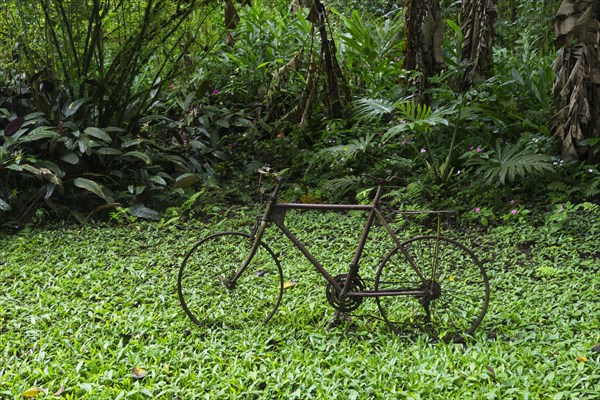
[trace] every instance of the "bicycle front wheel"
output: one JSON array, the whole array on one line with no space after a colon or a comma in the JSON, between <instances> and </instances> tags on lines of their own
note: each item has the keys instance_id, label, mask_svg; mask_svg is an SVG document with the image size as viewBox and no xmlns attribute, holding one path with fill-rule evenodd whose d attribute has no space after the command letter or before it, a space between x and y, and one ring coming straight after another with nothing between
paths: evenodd
<instances>
[{"instance_id":1,"label":"bicycle front wheel","mask_svg":"<svg viewBox=\"0 0 600 400\"><path fill-rule=\"evenodd\" d=\"M241 270L244 262L250 253L254 239L248 234L237 232L222 232L206 237L195 245L186 255L180 267L178 277L178 294L181 305L188 317L199 326L215 326L231 328L241 328L254 321L261 321L266 324L276 311L281 301L283 290L283 273L279 261L271 249L261 241L252 259L245 269Z\"/></svg>"},{"instance_id":2,"label":"bicycle front wheel","mask_svg":"<svg viewBox=\"0 0 600 400\"><path fill-rule=\"evenodd\" d=\"M376 274L375 283L375 291L396 291L398 295L377 297L377 303L382 316L390 328L399 335L406 335L411 328L421 329L442 340L463 340L465 335L471 335L480 324L487 310L489 301L489 281L483 266L474 253L463 245L451 239L434 236L424 236L411 239L391 251L382 262Z\"/></svg>"}]
</instances>

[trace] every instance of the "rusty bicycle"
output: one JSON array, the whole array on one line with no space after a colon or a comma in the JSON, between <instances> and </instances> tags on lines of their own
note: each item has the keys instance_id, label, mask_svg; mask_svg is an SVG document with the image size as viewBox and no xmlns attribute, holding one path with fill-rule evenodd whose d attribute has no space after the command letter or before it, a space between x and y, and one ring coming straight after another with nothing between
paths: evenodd
<instances>
[{"instance_id":1,"label":"rusty bicycle","mask_svg":"<svg viewBox=\"0 0 600 400\"><path fill-rule=\"evenodd\" d=\"M401 242L378 208L386 184L390 179L379 179L372 204L314 204L278 202L278 196L283 183L281 177L269 167L262 167L258 171L261 176L273 178L275 186L266 202L266 206L250 233L236 232L219 232L206 237L195 244L185 256L178 273L178 297L183 310L194 323L201 326L217 324L243 327L251 319L266 323L273 317L283 299L284 275L278 256L263 240L266 229L273 223L308 260L326 281L326 300L336 311L343 313L354 311L368 298L374 298L382 318L394 333L403 334L409 329L420 328L440 339L446 338L457 339L472 334L480 324L488 308L490 289L486 271L477 256L463 244L440 235L440 216L449 211L425 211L439 216L437 234L415 237ZM348 211L361 210L368 214L347 273L333 276L285 225L286 212L291 209ZM359 273L359 263L372 226L376 219L393 240L394 245L378 266L371 289Z\"/></svg>"}]
</instances>

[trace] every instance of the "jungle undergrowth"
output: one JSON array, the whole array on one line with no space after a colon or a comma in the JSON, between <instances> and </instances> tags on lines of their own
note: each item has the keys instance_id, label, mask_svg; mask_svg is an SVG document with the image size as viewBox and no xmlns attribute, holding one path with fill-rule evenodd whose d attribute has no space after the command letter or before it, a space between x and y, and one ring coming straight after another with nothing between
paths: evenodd
<instances>
[{"instance_id":1,"label":"jungle undergrowth","mask_svg":"<svg viewBox=\"0 0 600 400\"><path fill-rule=\"evenodd\" d=\"M282 258L285 277L298 283L285 291L282 306L268 325L250 325L241 330L214 330L193 326L180 308L176 293L176 272L185 251L199 238L217 230L247 230L253 221L247 213L228 220L172 225L136 222L123 226L95 225L26 230L0 236L0 397L18 398L30 388L40 388L38 398L88 399L161 398L426 398L597 398L600 355L592 349L600 340L600 324L597 297L600 287L600 254L597 247L600 237L600 221L583 210L573 210L559 230L549 223L537 228L520 219L484 229L447 229L444 234L467 243L484 262L490 276L491 292L490 308L479 330L464 344L433 343L425 334L416 331L413 337L396 337L377 316L374 302L366 302L352 324L330 329L327 325L334 312L325 302L324 282L292 247L271 229L266 240ZM343 271L352 257L350 246L357 241L364 214L290 213L288 225L328 267ZM373 268L390 247L379 227L375 227L366 254L363 279L372 281ZM394 226L402 237L414 236L428 229L417 223L399 223ZM148 374L139 380L131 376L133 367L141 368Z\"/></svg>"}]
</instances>

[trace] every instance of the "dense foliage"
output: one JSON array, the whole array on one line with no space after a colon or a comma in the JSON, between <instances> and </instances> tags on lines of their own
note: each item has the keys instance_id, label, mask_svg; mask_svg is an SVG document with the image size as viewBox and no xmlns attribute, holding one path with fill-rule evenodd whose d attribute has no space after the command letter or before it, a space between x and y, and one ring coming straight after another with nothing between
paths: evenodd
<instances>
[{"instance_id":1,"label":"dense foliage","mask_svg":"<svg viewBox=\"0 0 600 400\"><path fill-rule=\"evenodd\" d=\"M489 310L473 338L464 344L431 343L430 337L414 330L411 337L395 336L379 317L374 300L365 301L350 324L331 329L327 325L334 312L325 299L325 284L299 252L292 250L281 237L270 232L267 241L282 257L284 279L298 282L284 292L282 305L268 325L249 324L242 329L212 329L193 326L179 306L176 291L177 266L196 238L221 229L242 229L253 222L252 214L237 214L232 220L205 224L170 226L140 223L120 227L89 225L83 228L28 229L11 236L0 236L0 357L0 397L13 398L39 390L38 398L84 399L199 398L374 398L515 399L532 398L597 399L600 355L592 349L600 342L600 323L596 299L600 284L599 211L570 208L553 212L535 226L521 216L487 231L466 232L447 228L444 233L466 243L484 260L493 290ZM356 242L364 216L294 212L287 220L290 227L332 271L345 271L352 257L349 247ZM373 269L392 245L379 227L365 252L362 275L368 287L373 286ZM405 238L423 231L413 220L395 226Z\"/></svg>"},{"instance_id":2,"label":"dense foliage","mask_svg":"<svg viewBox=\"0 0 600 400\"><path fill-rule=\"evenodd\" d=\"M600 138L585 141L590 157L563 160L552 127L554 122L553 65L558 56L551 26L561 0L489 1L497 5L492 68L465 86L459 81L469 66L463 58L462 1L440 0L443 21L442 70L428 79L424 94L413 84L423 76L403 67L407 49L406 2L391 0L341 1L273 0L130 0L126 1L4 0L0 6L0 347L0 397L87 399L162 398L598 398L600 325L597 308L599 251ZM368 301L349 325L328 330L332 310L325 302L323 282L279 236L269 233L268 242L283 259L285 279L298 283L286 289L282 306L269 326L252 325L243 330L214 330L194 327L183 314L175 294L176 270L182 255L199 237L222 229L247 229L255 217L240 205L258 201L256 168L270 163L287 181L282 199L304 202L369 201L374 181L366 176L399 176L398 185L383 201L389 209L439 208L459 210L444 233L472 247L487 267L492 291L489 310L479 330L465 345L433 342L419 331L410 337L393 336ZM352 254L346 254L363 220L354 214L292 213L288 224L333 271L345 272ZM361 271L369 284L378 261L392 247L375 228ZM431 229L426 218L395 221L395 229L407 237ZM84 224L92 220L107 221L110 225ZM46 230L26 225L47 224Z\"/></svg>"},{"instance_id":3,"label":"dense foliage","mask_svg":"<svg viewBox=\"0 0 600 400\"><path fill-rule=\"evenodd\" d=\"M346 201L370 186L361 174L403 176L405 189L398 192L398 202L408 207L445 206L468 212L475 206L497 208L513 198L551 210L555 204L598 199L600 175L594 161L561 160L551 131L554 50L550 25L559 1L499 2L493 71L466 90L457 89L456 79L466 69L461 56L462 37L457 2L441 2L445 22L442 53L446 67L429 81L430 104L415 103L414 72L403 69L405 45L405 10L396 2L377 0L365 2L328 2L325 9L301 6L311 2L267 0L248 2L183 1L73 2L43 0L37 3L9 1L2 8L5 29L0 42L0 214L4 223L40 222L58 217L103 218L111 214L160 219L167 207L185 204L185 209L205 213L217 202L249 200L247 186L256 167L268 163L289 173L289 198ZM533 8L544 10L540 15L529 12ZM591 149L598 149L598 142L590 142Z\"/></svg>"}]
</instances>

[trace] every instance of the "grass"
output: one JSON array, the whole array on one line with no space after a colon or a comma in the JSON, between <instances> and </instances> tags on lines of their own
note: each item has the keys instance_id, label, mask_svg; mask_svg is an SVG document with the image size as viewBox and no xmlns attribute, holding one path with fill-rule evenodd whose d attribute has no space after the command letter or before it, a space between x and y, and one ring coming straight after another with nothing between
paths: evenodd
<instances>
[{"instance_id":1,"label":"grass","mask_svg":"<svg viewBox=\"0 0 600 400\"><path fill-rule=\"evenodd\" d=\"M492 289L490 308L482 324L467 345L436 343L417 331L412 337L396 337L377 316L373 301L368 301L351 324L331 329L328 323L334 312L325 302L324 283L301 256L272 233L268 241L282 256L285 279L299 282L285 291L282 306L268 326L253 322L238 330L198 328L190 322L180 308L176 293L177 267L183 255L196 239L216 230L246 228L248 219L242 215L231 222L163 227L153 224L138 223L127 226L86 226L82 228L29 229L0 237L0 398L19 399L29 388L43 388L36 398L89 399L299 398L354 399L380 398L599 399L600 355L591 348L600 341L600 222L597 214L581 211L560 226L507 225L485 231L448 230L444 233L467 242L486 263ZM360 233L357 217L295 212L288 219L290 227L333 272L345 270L353 255L349 249ZM373 276L371 267L391 246L379 230L374 231L364 264L365 281ZM415 233L412 225L397 225L405 237ZM143 367L144 379L133 378L132 368Z\"/></svg>"}]
</instances>

